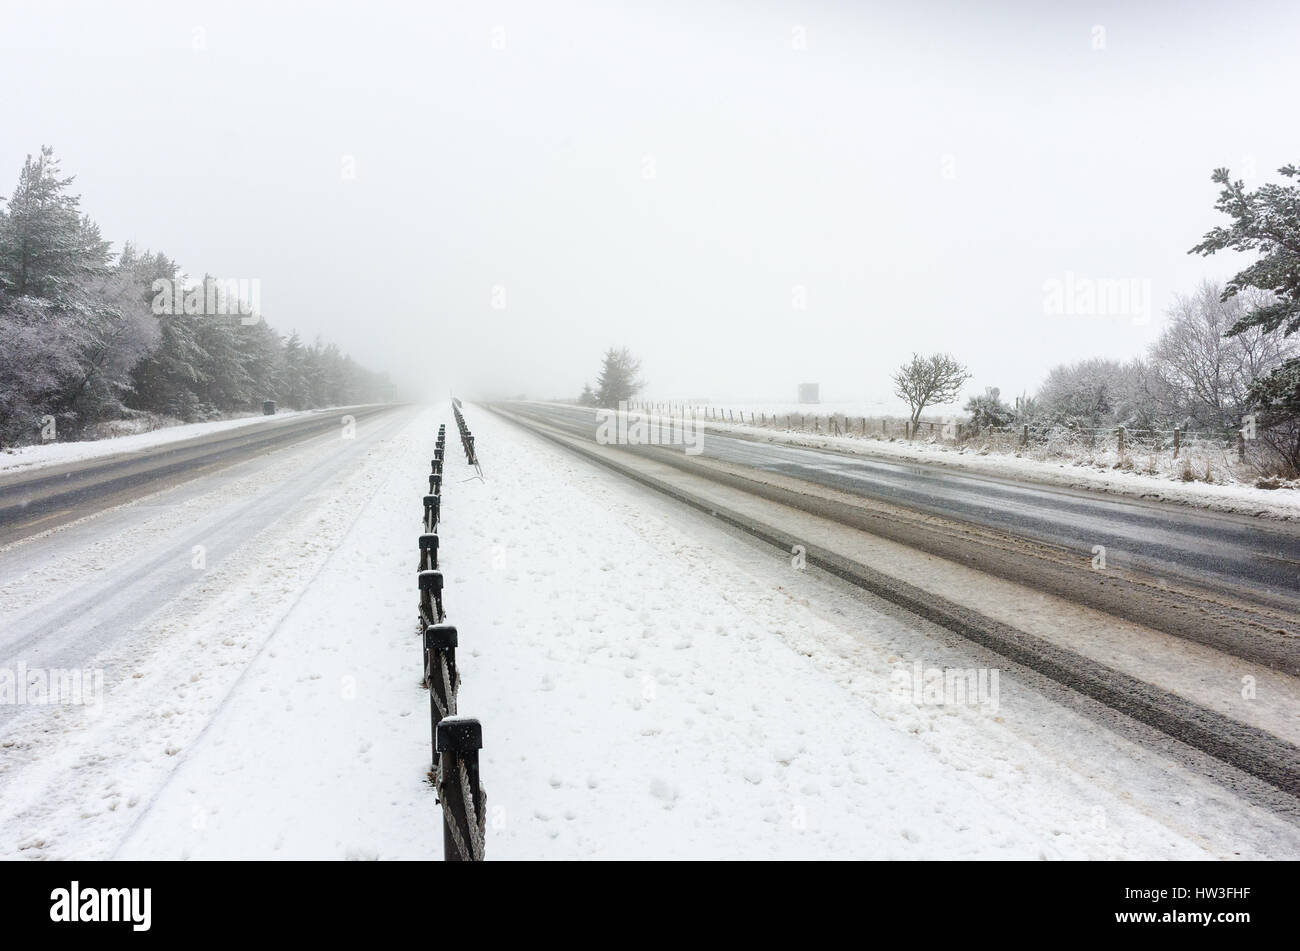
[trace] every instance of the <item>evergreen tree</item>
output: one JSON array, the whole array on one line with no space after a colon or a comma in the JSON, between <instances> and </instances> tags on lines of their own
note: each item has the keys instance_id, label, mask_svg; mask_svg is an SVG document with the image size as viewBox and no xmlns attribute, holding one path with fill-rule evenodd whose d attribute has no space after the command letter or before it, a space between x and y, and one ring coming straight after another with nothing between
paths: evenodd
<instances>
[{"instance_id":1,"label":"evergreen tree","mask_svg":"<svg viewBox=\"0 0 1300 951\"><path fill-rule=\"evenodd\" d=\"M96 225L79 211L79 198L68 191L73 179L61 176L52 150L43 147L39 156L26 158L15 193L0 211L0 397L0 441L39 440L44 416L56 417L60 439L94 423L142 411L194 421L229 412L255 410L263 399L278 399L297 409L394 398L388 378L365 370L333 344L318 340L305 348L295 333L285 341L260 317L227 296L235 292L229 283L206 276L194 290L199 312L157 313L154 308L154 281L165 280L182 289L185 281L175 262L161 253L139 252L129 242L114 263Z\"/></svg>"},{"instance_id":2,"label":"evergreen tree","mask_svg":"<svg viewBox=\"0 0 1300 951\"><path fill-rule=\"evenodd\" d=\"M79 212L79 197L68 192L74 177L59 177L59 163L50 147L43 147L37 158L28 155L0 226L0 288L16 296L32 296L65 303L74 302L83 283L106 270L109 259L109 244L101 238L98 227Z\"/></svg>"},{"instance_id":3,"label":"evergreen tree","mask_svg":"<svg viewBox=\"0 0 1300 951\"><path fill-rule=\"evenodd\" d=\"M1015 410L1000 400L1000 389L996 387L986 387L984 394L970 397L965 405L964 409L971 417L971 423L979 430L992 427L1004 427L1010 424L1015 417Z\"/></svg>"},{"instance_id":4,"label":"evergreen tree","mask_svg":"<svg viewBox=\"0 0 1300 951\"><path fill-rule=\"evenodd\" d=\"M279 391L280 397L289 407L296 409L305 409L308 405L308 397L306 377L306 359L305 350L296 331L292 331L284 343L282 381Z\"/></svg>"},{"instance_id":5,"label":"evergreen tree","mask_svg":"<svg viewBox=\"0 0 1300 951\"><path fill-rule=\"evenodd\" d=\"M1256 327L1267 333L1281 328L1285 337L1300 331L1300 184L1268 184L1248 193L1242 180L1232 181L1227 167L1214 170L1211 180L1222 186L1215 208L1232 218L1230 226L1213 228L1191 252L1209 255L1225 249L1255 254L1257 259L1230 279L1222 295L1225 301L1248 287L1271 293L1269 301L1248 311L1227 332L1232 337ZM1262 440L1277 452L1293 472L1300 471L1300 358L1292 358L1251 384L1247 399L1260 408L1255 427ZM1300 177L1300 167L1288 164L1277 171L1288 180Z\"/></svg>"},{"instance_id":6,"label":"evergreen tree","mask_svg":"<svg viewBox=\"0 0 1300 951\"><path fill-rule=\"evenodd\" d=\"M191 422L204 418L196 388L203 377L207 356L199 344L195 321L182 314L154 313L158 329L157 346L137 364L132 372L133 388L127 402L130 407ZM124 248L119 266L134 269L151 303L154 295L152 288L155 280L179 281L181 277L176 263L160 252L138 254L129 242Z\"/></svg>"},{"instance_id":7,"label":"evergreen tree","mask_svg":"<svg viewBox=\"0 0 1300 951\"><path fill-rule=\"evenodd\" d=\"M620 402L630 401L645 384L637 378L640 370L640 362L634 358L626 348L616 349L611 347L604 355L602 367L597 380L596 402L600 407L617 408Z\"/></svg>"}]
</instances>

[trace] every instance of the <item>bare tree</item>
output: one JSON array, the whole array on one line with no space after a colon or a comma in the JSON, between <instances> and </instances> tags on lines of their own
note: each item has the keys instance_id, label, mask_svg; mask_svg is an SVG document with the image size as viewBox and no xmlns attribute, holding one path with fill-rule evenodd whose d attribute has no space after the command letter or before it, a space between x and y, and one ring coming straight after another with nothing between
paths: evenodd
<instances>
[{"instance_id":1,"label":"bare tree","mask_svg":"<svg viewBox=\"0 0 1300 951\"><path fill-rule=\"evenodd\" d=\"M1152 394L1166 415L1178 423L1189 418L1201 425L1233 429L1247 409L1249 385L1278 368L1294 348L1279 328L1248 327L1234 336L1224 335L1250 312L1271 304L1272 295L1249 287L1225 299L1222 286L1207 280L1191 295L1177 297L1169 312L1170 321L1151 348L1149 364L1153 377Z\"/></svg>"},{"instance_id":2,"label":"bare tree","mask_svg":"<svg viewBox=\"0 0 1300 951\"><path fill-rule=\"evenodd\" d=\"M896 395L907 402L911 408L911 423L914 430L924 409L929 406L951 403L956 399L962 386L971 377L966 367L947 354L934 354L927 358L914 353L911 362L903 365L893 376Z\"/></svg>"}]
</instances>

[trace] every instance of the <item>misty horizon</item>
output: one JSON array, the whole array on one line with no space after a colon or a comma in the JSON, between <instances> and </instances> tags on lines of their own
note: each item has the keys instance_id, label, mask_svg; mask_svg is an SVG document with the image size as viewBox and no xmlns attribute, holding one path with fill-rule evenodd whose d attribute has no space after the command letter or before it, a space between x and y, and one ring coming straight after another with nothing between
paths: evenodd
<instances>
[{"instance_id":1,"label":"misty horizon","mask_svg":"<svg viewBox=\"0 0 1300 951\"><path fill-rule=\"evenodd\" d=\"M1277 3L1266 32L1216 6L1096 4L1084 14L1008 2L976 11L922 4L903 11L824 5L665 4L617 13L579 2L544 11L527 5L325 8L301 15L247 4L134 4L125 10L78 3L10 9L3 57L14 99L0 155L0 194L9 194L25 156L49 144L116 253L127 242L172 256L190 276L260 280L263 316L279 333L333 341L367 367L388 373L413 396L575 398L608 347L627 347L642 360L647 399L794 400L798 382L820 382L823 400L896 406L888 375L914 352L948 351L971 367L966 395L997 385L1005 397L1035 391L1052 366L1084 357L1135 358L1157 337L1173 299L1239 270L1240 256L1187 254L1218 219L1211 170L1224 165L1254 188L1294 157L1294 139L1252 89L1294 87L1297 67L1286 49L1300 12ZM1080 314L1052 307L1053 288L1076 282L1117 282L1132 291L1125 312ZM432 368L435 349L457 354Z\"/></svg>"}]
</instances>

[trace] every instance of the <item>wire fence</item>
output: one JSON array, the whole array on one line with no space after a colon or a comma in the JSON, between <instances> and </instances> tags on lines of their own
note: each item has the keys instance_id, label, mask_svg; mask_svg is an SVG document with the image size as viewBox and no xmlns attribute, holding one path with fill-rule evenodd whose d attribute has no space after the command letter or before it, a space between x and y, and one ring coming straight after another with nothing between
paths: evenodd
<instances>
[{"instance_id":1,"label":"wire fence","mask_svg":"<svg viewBox=\"0 0 1300 951\"><path fill-rule=\"evenodd\" d=\"M909 442L942 446L984 454L1009 454L1041 461L1065 461L1099 467L1121 469L1191 481L1219 482L1254 478L1269 471L1270 455L1253 436L1247 417L1241 429L1207 429L1111 426L1099 427L1037 423L996 426L981 426L954 418L913 420L885 415L872 416L794 411L777 412L691 403L633 401L628 409L655 415L825 437Z\"/></svg>"},{"instance_id":2,"label":"wire fence","mask_svg":"<svg viewBox=\"0 0 1300 951\"><path fill-rule=\"evenodd\" d=\"M1120 426L1097 428L1042 423L999 426L980 426L953 418L941 420L923 419L916 422L896 417L787 412L775 413L693 404L635 402L628 405L630 409L692 419L830 436L962 443L978 439L991 446L998 443L1009 451L1034 445L1102 448L1109 444L1119 452L1133 451L1168 452L1176 457L1185 449L1235 449L1242 458L1245 453L1245 429L1195 430L1179 427L1171 429Z\"/></svg>"}]
</instances>

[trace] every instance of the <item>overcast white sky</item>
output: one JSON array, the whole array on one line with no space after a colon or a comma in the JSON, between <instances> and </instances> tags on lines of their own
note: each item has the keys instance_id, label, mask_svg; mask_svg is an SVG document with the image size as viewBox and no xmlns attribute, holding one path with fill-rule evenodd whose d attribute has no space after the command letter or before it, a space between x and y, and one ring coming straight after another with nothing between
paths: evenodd
<instances>
[{"instance_id":1,"label":"overcast white sky","mask_svg":"<svg viewBox=\"0 0 1300 951\"><path fill-rule=\"evenodd\" d=\"M9 194L25 154L51 143L107 237L166 251L192 273L260 279L263 313L277 329L322 336L432 393L575 395L608 345L626 345L642 358L651 396L791 399L796 382L819 380L828 399L886 399L889 371L914 351L949 350L972 367L971 389L1034 390L1051 364L1090 355L1134 356L1156 335L1171 295L1236 271L1235 259L1185 254L1218 217L1210 170L1224 164L1257 185L1300 154L1294 95L1300 83L1300 3L1147 3L575 2L68 2L0 0L0 194ZM1067 276L1150 281L1153 320L1045 313L1045 282Z\"/></svg>"}]
</instances>

